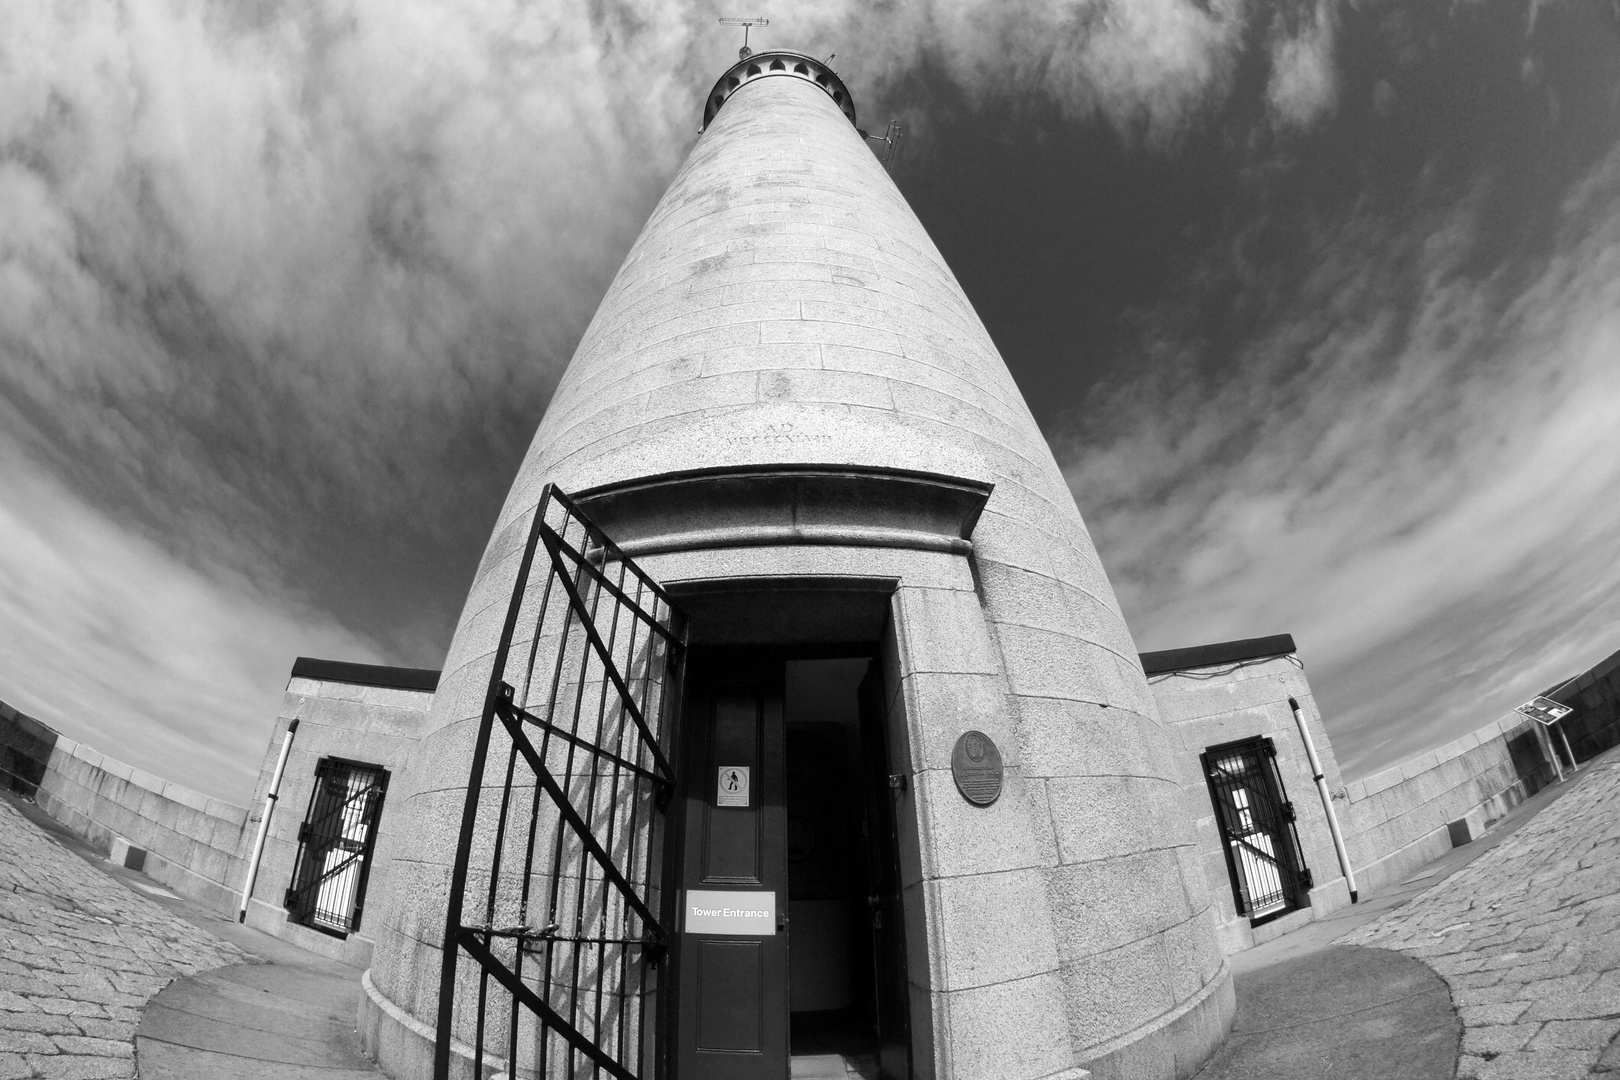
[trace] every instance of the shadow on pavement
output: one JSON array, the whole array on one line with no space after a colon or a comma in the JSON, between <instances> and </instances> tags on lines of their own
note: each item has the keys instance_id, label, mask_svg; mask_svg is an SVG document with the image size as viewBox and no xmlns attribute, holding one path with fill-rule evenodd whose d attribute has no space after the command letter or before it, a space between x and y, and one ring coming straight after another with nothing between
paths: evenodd
<instances>
[{"instance_id":1,"label":"shadow on pavement","mask_svg":"<svg viewBox=\"0 0 1620 1080\"><path fill-rule=\"evenodd\" d=\"M1198 1080L1249 1080L1253 1078L1334 1078L1338 1080L1447 1080L1454 1075L1462 1029L1445 982L1423 963L1392 951L1354 946L1334 946L1318 952L1298 956L1246 973L1237 980L1238 1010L1230 1037L1197 1075Z\"/></svg>"},{"instance_id":2,"label":"shadow on pavement","mask_svg":"<svg viewBox=\"0 0 1620 1080\"><path fill-rule=\"evenodd\" d=\"M354 1030L359 976L276 963L231 966L177 980L149 1001L135 1035L140 1080L196 1080L229 1077L245 1080L285 1080L319 1077L329 1080L358 1080L382 1075L361 1053Z\"/></svg>"}]
</instances>

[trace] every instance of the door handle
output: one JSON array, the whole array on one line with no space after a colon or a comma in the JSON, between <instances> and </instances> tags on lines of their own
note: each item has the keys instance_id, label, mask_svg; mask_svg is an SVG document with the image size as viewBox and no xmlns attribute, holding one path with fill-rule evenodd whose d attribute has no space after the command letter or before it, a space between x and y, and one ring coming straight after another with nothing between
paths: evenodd
<instances>
[{"instance_id":1,"label":"door handle","mask_svg":"<svg viewBox=\"0 0 1620 1080\"><path fill-rule=\"evenodd\" d=\"M784 912L778 912L777 919L777 924L776 928L778 933L786 933L788 924L788 915Z\"/></svg>"}]
</instances>

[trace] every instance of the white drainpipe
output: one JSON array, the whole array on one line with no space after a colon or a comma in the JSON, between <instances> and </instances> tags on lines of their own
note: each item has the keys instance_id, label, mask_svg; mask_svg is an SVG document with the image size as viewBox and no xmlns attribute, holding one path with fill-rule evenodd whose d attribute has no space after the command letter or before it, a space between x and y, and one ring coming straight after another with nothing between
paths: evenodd
<instances>
[{"instance_id":1,"label":"white drainpipe","mask_svg":"<svg viewBox=\"0 0 1620 1080\"><path fill-rule=\"evenodd\" d=\"M299 721L295 717L289 723L270 785L260 825L248 866L239 909L239 923L244 922L249 901L255 882L258 868L274 805L278 798L279 787Z\"/></svg>"},{"instance_id":2,"label":"white drainpipe","mask_svg":"<svg viewBox=\"0 0 1620 1080\"><path fill-rule=\"evenodd\" d=\"M1311 771L1324 807L1339 863L1347 883L1351 903L1357 903L1358 895L1352 868L1337 818L1313 742L1299 704L1295 698L1290 697L1288 701L1303 741Z\"/></svg>"}]
</instances>

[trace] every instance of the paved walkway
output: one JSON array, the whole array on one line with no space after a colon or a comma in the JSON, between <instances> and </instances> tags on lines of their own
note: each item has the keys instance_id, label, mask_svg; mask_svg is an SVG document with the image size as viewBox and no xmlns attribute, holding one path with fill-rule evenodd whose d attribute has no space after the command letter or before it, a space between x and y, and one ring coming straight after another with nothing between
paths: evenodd
<instances>
[{"instance_id":1,"label":"paved walkway","mask_svg":"<svg viewBox=\"0 0 1620 1080\"><path fill-rule=\"evenodd\" d=\"M67 853L6 800L0 798L0 1080L40 1077L61 1080L135 1077L133 1039L146 1002L175 978L250 960L244 951L173 915L127 886Z\"/></svg>"},{"instance_id":2,"label":"paved walkway","mask_svg":"<svg viewBox=\"0 0 1620 1080\"><path fill-rule=\"evenodd\" d=\"M361 1052L355 1030L359 971L307 953L291 962L231 966L176 980L149 1002L135 1037L140 1080L217 1080L225 1077L258 1080L381 1080L382 1074Z\"/></svg>"},{"instance_id":3,"label":"paved walkway","mask_svg":"<svg viewBox=\"0 0 1620 1080\"><path fill-rule=\"evenodd\" d=\"M1571 782L1539 795L1482 838L1418 871L1401 886L1232 959L1240 1006L1234 1035L1200 1074L1200 1079L1288 1080L1414 1077L1465 1080L1559 1080L1620 1074L1620 758L1619 748L1585 767ZM137 1056L144 1080L192 1080L222 1076L362 1080L376 1069L360 1057L352 1028L359 973L186 904L133 873L109 866L36 812L0 797L0 1080L134 1078Z\"/></svg>"},{"instance_id":4,"label":"paved walkway","mask_svg":"<svg viewBox=\"0 0 1620 1080\"><path fill-rule=\"evenodd\" d=\"M114 865L32 805L0 796L0 1080L134 1080L247 1080L374 1080L382 1075L361 1053L355 1028L361 971L296 947L182 899L141 874Z\"/></svg>"},{"instance_id":5,"label":"paved walkway","mask_svg":"<svg viewBox=\"0 0 1620 1080\"><path fill-rule=\"evenodd\" d=\"M1620 748L1585 766L1572 781L1545 789L1494 824L1486 835L1414 871L1404 882L1270 942L1231 957L1238 1007L1232 1035L1196 1075L1198 1080L1438 1080L1508 1077L1548 1080L1569 1077L1602 1076L1615 1064L1612 1037L1620 1014L1610 989L1620 969L1609 895L1620 889L1620 862L1613 858L1620 820ZM1538 1019L1535 1014L1556 1004L1537 983L1539 957L1527 955L1526 927L1544 928L1540 951L1554 953L1576 978L1553 986L1580 987L1582 1018ZM1536 1009L1520 1000L1515 1024L1503 1024L1495 1010L1475 1011L1478 1004L1501 1005L1518 994L1541 995ZM1562 905L1575 915L1550 915ZM1579 1039L1580 1046L1548 1046Z\"/></svg>"},{"instance_id":6,"label":"paved walkway","mask_svg":"<svg viewBox=\"0 0 1620 1080\"><path fill-rule=\"evenodd\" d=\"M1620 880L1620 756L1613 751L1584 766L1564 795L1489 852L1405 906L1341 938L1340 942L1396 950L1423 961L1447 982L1463 1028L1458 1078L1558 1080L1620 1071Z\"/></svg>"}]
</instances>

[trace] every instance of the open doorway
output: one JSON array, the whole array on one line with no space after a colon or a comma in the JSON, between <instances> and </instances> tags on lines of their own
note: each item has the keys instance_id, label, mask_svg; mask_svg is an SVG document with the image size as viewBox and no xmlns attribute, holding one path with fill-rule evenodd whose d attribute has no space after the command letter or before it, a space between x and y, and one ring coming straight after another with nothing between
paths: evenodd
<instances>
[{"instance_id":1,"label":"open doorway","mask_svg":"<svg viewBox=\"0 0 1620 1080\"><path fill-rule=\"evenodd\" d=\"M876 964L871 931L873 904L867 771L861 729L860 688L872 665L868 658L788 661L785 674L789 888L789 910L792 938L790 969L791 1048L797 1075L879 1075L875 982Z\"/></svg>"},{"instance_id":2,"label":"open doorway","mask_svg":"<svg viewBox=\"0 0 1620 1080\"><path fill-rule=\"evenodd\" d=\"M684 920L680 946L680 1075L838 1080L910 1075L904 936L900 908L898 862L879 677L872 655L827 655L827 649L694 648L688 672L690 690L685 743L686 810L683 867L688 909L701 896L704 911L774 910L775 929L737 922L735 934L710 919ZM745 773L746 800L727 784Z\"/></svg>"}]
</instances>

